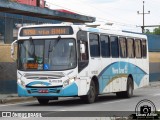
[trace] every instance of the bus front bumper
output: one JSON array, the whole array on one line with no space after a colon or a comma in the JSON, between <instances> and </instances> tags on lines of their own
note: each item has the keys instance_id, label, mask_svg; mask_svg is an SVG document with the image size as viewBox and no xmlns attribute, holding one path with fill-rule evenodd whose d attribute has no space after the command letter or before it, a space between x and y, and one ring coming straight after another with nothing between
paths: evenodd
<instances>
[{"instance_id":1,"label":"bus front bumper","mask_svg":"<svg viewBox=\"0 0 160 120\"><path fill-rule=\"evenodd\" d=\"M25 89L22 85L18 84L18 96L26 97L29 96L37 97L40 96L48 96L59 97L66 96L64 97L71 96L78 96L78 85L77 87L76 83L72 83L72 84L67 86L63 88L64 87L50 88L26 88L25 86Z\"/></svg>"}]
</instances>

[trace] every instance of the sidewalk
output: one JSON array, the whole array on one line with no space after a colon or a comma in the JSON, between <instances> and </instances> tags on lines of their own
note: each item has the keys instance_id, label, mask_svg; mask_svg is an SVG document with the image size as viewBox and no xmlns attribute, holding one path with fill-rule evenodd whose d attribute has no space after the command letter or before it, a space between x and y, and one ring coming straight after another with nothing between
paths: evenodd
<instances>
[{"instance_id":1,"label":"sidewalk","mask_svg":"<svg viewBox=\"0 0 160 120\"><path fill-rule=\"evenodd\" d=\"M16 94L0 94L0 104L11 103L20 102L29 101L36 100L36 98L30 97L18 97L18 95ZM160 87L160 81L155 81L157 82L150 82L149 85L151 87Z\"/></svg>"},{"instance_id":2,"label":"sidewalk","mask_svg":"<svg viewBox=\"0 0 160 120\"><path fill-rule=\"evenodd\" d=\"M153 87L157 87L160 86L160 81L154 81L156 82L151 82L150 81L149 86Z\"/></svg>"},{"instance_id":3,"label":"sidewalk","mask_svg":"<svg viewBox=\"0 0 160 120\"><path fill-rule=\"evenodd\" d=\"M18 95L16 94L0 94L0 104L11 103L19 102L26 101L36 100L36 98L30 97L18 97Z\"/></svg>"}]
</instances>

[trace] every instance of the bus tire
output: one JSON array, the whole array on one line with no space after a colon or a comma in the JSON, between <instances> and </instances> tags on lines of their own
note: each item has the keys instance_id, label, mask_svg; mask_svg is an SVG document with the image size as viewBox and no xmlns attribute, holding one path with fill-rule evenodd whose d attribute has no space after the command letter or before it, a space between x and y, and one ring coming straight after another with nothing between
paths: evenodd
<instances>
[{"instance_id":1,"label":"bus tire","mask_svg":"<svg viewBox=\"0 0 160 120\"><path fill-rule=\"evenodd\" d=\"M96 98L96 93L95 82L92 80L90 84L90 87L87 95L85 96L80 97L85 101L85 102L90 104L91 103L95 102Z\"/></svg>"},{"instance_id":2,"label":"bus tire","mask_svg":"<svg viewBox=\"0 0 160 120\"><path fill-rule=\"evenodd\" d=\"M48 104L49 100L50 99L41 99L37 98L37 99L39 103L39 104L44 105Z\"/></svg>"},{"instance_id":3,"label":"bus tire","mask_svg":"<svg viewBox=\"0 0 160 120\"><path fill-rule=\"evenodd\" d=\"M127 90L122 92L117 92L116 95L117 97L122 98L131 98L133 95L133 81L131 77L128 77L127 84Z\"/></svg>"},{"instance_id":4,"label":"bus tire","mask_svg":"<svg viewBox=\"0 0 160 120\"><path fill-rule=\"evenodd\" d=\"M127 84L127 89L124 93L124 96L127 98L129 98L133 96L133 81L131 77L128 77Z\"/></svg>"}]
</instances>

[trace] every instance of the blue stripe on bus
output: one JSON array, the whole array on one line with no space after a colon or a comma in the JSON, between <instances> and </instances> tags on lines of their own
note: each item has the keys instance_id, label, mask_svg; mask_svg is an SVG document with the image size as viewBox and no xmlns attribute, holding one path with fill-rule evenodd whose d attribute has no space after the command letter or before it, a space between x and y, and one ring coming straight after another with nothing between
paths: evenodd
<instances>
[{"instance_id":1,"label":"blue stripe on bus","mask_svg":"<svg viewBox=\"0 0 160 120\"><path fill-rule=\"evenodd\" d=\"M110 65L103 69L101 73L100 73L98 77L99 79L99 84L100 82L99 86L100 92L101 94L109 82L111 82L114 78L115 76L126 75L126 77L130 74L132 74L134 80L137 85L139 86L142 79L147 73L137 66L131 63L125 62L117 62L110 64Z\"/></svg>"},{"instance_id":2,"label":"blue stripe on bus","mask_svg":"<svg viewBox=\"0 0 160 120\"><path fill-rule=\"evenodd\" d=\"M99 29L95 28L88 28L88 31L95 32L99 32Z\"/></svg>"}]
</instances>

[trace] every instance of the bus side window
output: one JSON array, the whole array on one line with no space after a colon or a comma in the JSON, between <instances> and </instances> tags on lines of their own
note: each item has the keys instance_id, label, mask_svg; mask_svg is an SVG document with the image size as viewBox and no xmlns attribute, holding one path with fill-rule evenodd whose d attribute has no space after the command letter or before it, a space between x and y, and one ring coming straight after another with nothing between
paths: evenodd
<instances>
[{"instance_id":1,"label":"bus side window","mask_svg":"<svg viewBox=\"0 0 160 120\"><path fill-rule=\"evenodd\" d=\"M142 42L142 57L145 58L147 57L147 53L146 40L143 39Z\"/></svg>"},{"instance_id":2,"label":"bus side window","mask_svg":"<svg viewBox=\"0 0 160 120\"><path fill-rule=\"evenodd\" d=\"M99 40L99 35L90 33L89 35L90 47L90 53L91 57L100 57L100 53Z\"/></svg>"},{"instance_id":3,"label":"bus side window","mask_svg":"<svg viewBox=\"0 0 160 120\"><path fill-rule=\"evenodd\" d=\"M111 54L113 58L118 58L119 56L119 48L118 41L118 37L114 36L112 36L110 37L111 47Z\"/></svg>"},{"instance_id":4,"label":"bus side window","mask_svg":"<svg viewBox=\"0 0 160 120\"><path fill-rule=\"evenodd\" d=\"M134 52L135 54L134 49L134 43L133 39L129 38L127 40L127 49L128 57L130 58L134 58L135 56L135 55Z\"/></svg>"},{"instance_id":5,"label":"bus side window","mask_svg":"<svg viewBox=\"0 0 160 120\"><path fill-rule=\"evenodd\" d=\"M122 58L126 58L127 57L127 53L126 42L126 38L121 38L123 37L119 38L119 42L120 50L120 57Z\"/></svg>"},{"instance_id":6,"label":"bus side window","mask_svg":"<svg viewBox=\"0 0 160 120\"><path fill-rule=\"evenodd\" d=\"M109 36L105 35L101 35L100 37L101 45L101 53L102 57L110 57L110 45Z\"/></svg>"},{"instance_id":7,"label":"bus side window","mask_svg":"<svg viewBox=\"0 0 160 120\"><path fill-rule=\"evenodd\" d=\"M137 58L141 58L142 57L141 46L141 40L140 39L136 39L135 42L135 55Z\"/></svg>"}]
</instances>

